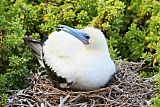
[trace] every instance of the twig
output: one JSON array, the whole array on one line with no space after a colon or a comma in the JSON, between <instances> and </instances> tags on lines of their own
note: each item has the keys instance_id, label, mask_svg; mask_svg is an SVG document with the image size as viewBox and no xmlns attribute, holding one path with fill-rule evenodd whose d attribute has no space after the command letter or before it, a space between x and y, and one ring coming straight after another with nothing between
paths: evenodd
<instances>
[{"instance_id":1,"label":"twig","mask_svg":"<svg viewBox=\"0 0 160 107\"><path fill-rule=\"evenodd\" d=\"M59 107L64 107L65 100L66 102L67 100L70 96L71 95L67 95L65 98L61 97L60 100L60 102Z\"/></svg>"}]
</instances>

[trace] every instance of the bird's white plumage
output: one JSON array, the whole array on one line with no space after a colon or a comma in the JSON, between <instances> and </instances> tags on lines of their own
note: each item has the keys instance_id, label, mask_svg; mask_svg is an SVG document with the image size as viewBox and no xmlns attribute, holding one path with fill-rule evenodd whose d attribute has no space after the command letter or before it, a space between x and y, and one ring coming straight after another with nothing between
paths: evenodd
<instances>
[{"instance_id":1,"label":"bird's white plumage","mask_svg":"<svg viewBox=\"0 0 160 107\"><path fill-rule=\"evenodd\" d=\"M64 78L66 78L67 82L72 82L74 83L72 87L73 88L79 89L90 90L100 88L100 87L105 85L105 84L116 71L115 66L109 55L108 48L105 38L103 34L100 30L94 28L88 27L84 29L81 29L85 32L90 36L90 40L88 45L84 45L81 41L76 38L68 33L61 31L58 32L56 31L50 34L49 39L45 42L43 47L44 59L46 63L50 68L56 72L58 76L60 76Z\"/></svg>"},{"instance_id":2,"label":"bird's white plumage","mask_svg":"<svg viewBox=\"0 0 160 107\"><path fill-rule=\"evenodd\" d=\"M58 32L56 31L49 35L49 39L44 43L43 50L44 54L44 58L46 62L46 64L50 66L52 70L57 73L57 75L67 79L67 82L71 82L75 80L74 77L74 69L75 57L79 54L82 49L84 49L83 43L82 43L77 39L69 34L63 31ZM76 44L78 45L75 45Z\"/></svg>"}]
</instances>

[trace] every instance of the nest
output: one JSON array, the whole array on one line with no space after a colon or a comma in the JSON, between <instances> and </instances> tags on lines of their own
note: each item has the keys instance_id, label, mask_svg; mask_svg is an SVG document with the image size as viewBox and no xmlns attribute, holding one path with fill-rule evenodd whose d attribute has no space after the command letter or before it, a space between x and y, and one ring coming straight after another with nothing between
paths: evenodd
<instances>
[{"instance_id":1,"label":"nest","mask_svg":"<svg viewBox=\"0 0 160 107\"><path fill-rule=\"evenodd\" d=\"M73 107L85 107L89 106L93 107L100 106L107 106L105 107L114 106L122 107L125 106L132 107L145 106L149 106L151 105L151 101L150 99L154 97L157 91L153 84L150 80L152 79L147 79L141 78L137 75L137 71L142 67L143 62L137 63L120 61L117 65L117 72L113 77L108 85L104 88L98 89L100 90L88 91L82 91L84 92L78 91L77 92L70 90L62 90L55 88L51 81L50 80L47 75L45 75L42 73L37 73L32 76L30 80L31 85L27 88L22 90L12 90L12 94L8 99L7 106L10 107L20 106L27 107L50 107L57 106L62 107L66 106Z\"/></svg>"}]
</instances>

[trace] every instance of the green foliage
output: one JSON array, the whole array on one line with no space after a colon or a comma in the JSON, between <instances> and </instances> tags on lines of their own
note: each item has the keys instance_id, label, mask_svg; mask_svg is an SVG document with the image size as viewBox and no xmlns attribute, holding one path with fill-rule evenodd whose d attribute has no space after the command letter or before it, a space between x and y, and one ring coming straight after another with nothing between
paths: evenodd
<instances>
[{"instance_id":1,"label":"green foliage","mask_svg":"<svg viewBox=\"0 0 160 107\"><path fill-rule=\"evenodd\" d=\"M31 54L30 50L25 45L22 38L27 35L31 35L36 38L44 34L48 35L55 30L56 27L61 24L65 24L72 27L79 28L83 28L86 26L93 26L101 29L105 35L109 46L110 52L112 59L118 59L122 58L131 61L136 61L145 60L145 68L139 73L144 77L148 76L152 76L160 71L160 10L160 2L157 0L1 0L0 5L0 70L0 90L23 88L25 83L25 79L29 76L29 71L32 70L33 72L37 65ZM153 102L158 102L159 100L157 97ZM156 83L159 84L160 80Z\"/></svg>"},{"instance_id":2,"label":"green foliage","mask_svg":"<svg viewBox=\"0 0 160 107\"><path fill-rule=\"evenodd\" d=\"M157 97L158 98L154 98L153 97L152 102L155 104L151 106L154 107L159 107L160 103L160 99Z\"/></svg>"},{"instance_id":3,"label":"green foliage","mask_svg":"<svg viewBox=\"0 0 160 107\"><path fill-rule=\"evenodd\" d=\"M1 94L0 97L0 106L2 107L6 107L7 103L7 94Z\"/></svg>"},{"instance_id":4,"label":"green foliage","mask_svg":"<svg viewBox=\"0 0 160 107\"><path fill-rule=\"evenodd\" d=\"M154 107L159 107L160 103L160 95L159 92L155 98L152 98L153 106ZM157 83L156 81L156 86L160 91L160 74L158 74L158 77L156 79Z\"/></svg>"},{"instance_id":5,"label":"green foliage","mask_svg":"<svg viewBox=\"0 0 160 107\"><path fill-rule=\"evenodd\" d=\"M124 39L125 39L125 43L126 47L125 45L125 50L122 51L125 51L121 54L126 57L126 56L134 61L137 61L138 58L140 58L144 51L145 47L145 42L144 44L145 40L144 42L145 36L145 32L141 31L138 27L137 29L137 25L133 23L129 28L129 30L130 31L126 32Z\"/></svg>"},{"instance_id":6,"label":"green foliage","mask_svg":"<svg viewBox=\"0 0 160 107\"><path fill-rule=\"evenodd\" d=\"M31 54L27 48L26 48L22 38L23 38L26 33L26 30L24 29L23 22L20 17L21 12L22 11L18 8L20 4L16 3L13 5L12 1L8 2L7 2L4 0L2 0L0 6L0 11L2 19L1 17L0 20L0 28L2 41L0 51L0 92L5 89L11 88L13 89L14 88L15 89L24 87L24 83L25 79L28 75L29 74L28 63L31 58Z\"/></svg>"}]
</instances>

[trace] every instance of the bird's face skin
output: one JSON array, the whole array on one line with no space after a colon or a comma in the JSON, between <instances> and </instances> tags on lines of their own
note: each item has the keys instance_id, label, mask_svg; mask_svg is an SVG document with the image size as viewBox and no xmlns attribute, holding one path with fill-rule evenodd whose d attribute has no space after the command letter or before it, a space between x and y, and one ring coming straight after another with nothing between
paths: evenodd
<instances>
[{"instance_id":1,"label":"bird's face skin","mask_svg":"<svg viewBox=\"0 0 160 107\"><path fill-rule=\"evenodd\" d=\"M103 33L98 29L90 27L86 27L86 28L80 30L69 27L65 25L60 25L59 28L60 29L70 34L78 39L86 45L87 49L96 50L103 50L107 48L105 47L109 48L107 46L105 37Z\"/></svg>"},{"instance_id":2,"label":"bird's face skin","mask_svg":"<svg viewBox=\"0 0 160 107\"><path fill-rule=\"evenodd\" d=\"M106 48L108 51L108 49L105 36L104 35L100 30L92 27L87 27L83 29L82 30L87 33L90 37L89 42L88 49L95 50L105 50L106 52Z\"/></svg>"}]
</instances>

